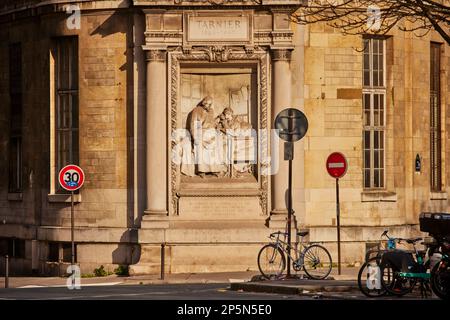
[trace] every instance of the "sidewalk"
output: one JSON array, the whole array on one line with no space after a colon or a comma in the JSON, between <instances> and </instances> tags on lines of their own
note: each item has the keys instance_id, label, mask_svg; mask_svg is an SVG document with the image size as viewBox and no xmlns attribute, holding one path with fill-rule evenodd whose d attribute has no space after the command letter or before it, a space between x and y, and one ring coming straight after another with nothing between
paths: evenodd
<instances>
[{"instance_id":1,"label":"sidewalk","mask_svg":"<svg viewBox=\"0 0 450 320\"><path fill-rule=\"evenodd\" d=\"M21 288L44 287L65 287L66 283L69 278L57 277L9 277L9 288ZM108 277L81 278L81 285L116 285L122 283L123 281L121 277L115 276L106 276ZM5 279L2 275L0 278L0 289L5 288Z\"/></svg>"},{"instance_id":2,"label":"sidewalk","mask_svg":"<svg viewBox=\"0 0 450 320\"><path fill-rule=\"evenodd\" d=\"M282 293L297 294L301 291L317 291L321 290L337 292L341 292L347 290L351 290L357 287L356 280L358 268L342 268L342 275L337 275L335 269L327 280L294 279L273 281L263 280L258 271L234 272L210 273L198 273L166 274L162 281L159 274L132 276L126 277L113 275L104 277L85 278L81 278L81 285L145 285L168 284L219 283L229 283L232 290L238 290L260 292ZM34 287L42 287L65 286L68 278L56 277L9 277L9 288ZM0 277L0 289L4 287L4 277ZM299 277L303 274L299 272Z\"/></svg>"},{"instance_id":3,"label":"sidewalk","mask_svg":"<svg viewBox=\"0 0 450 320\"><path fill-rule=\"evenodd\" d=\"M102 277L85 278L81 278L81 285L131 285L172 284L215 283L227 283L249 281L260 272L250 271L248 272L234 272L212 273L194 273L172 274L166 274L163 281L158 274L144 275L127 277L114 275ZM34 287L41 287L66 286L66 282L68 278L58 277L9 277L9 288ZM0 289L4 288L5 281L5 277L0 277Z\"/></svg>"},{"instance_id":4,"label":"sidewalk","mask_svg":"<svg viewBox=\"0 0 450 320\"><path fill-rule=\"evenodd\" d=\"M342 268L341 275L337 275L337 270L333 270L329 277L323 280L314 280L306 278L303 273L298 273L298 279L264 280L260 275L254 278L250 282L232 283L230 285L231 290L239 291L272 293L287 294L300 294L313 295L316 293L337 293L358 291L357 276L359 268L354 268Z\"/></svg>"}]
</instances>

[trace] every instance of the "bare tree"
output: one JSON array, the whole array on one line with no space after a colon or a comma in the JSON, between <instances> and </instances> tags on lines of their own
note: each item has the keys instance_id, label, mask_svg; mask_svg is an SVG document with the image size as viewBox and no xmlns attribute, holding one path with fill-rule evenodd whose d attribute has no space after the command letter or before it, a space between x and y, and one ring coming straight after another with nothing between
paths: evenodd
<instances>
[{"instance_id":1,"label":"bare tree","mask_svg":"<svg viewBox=\"0 0 450 320\"><path fill-rule=\"evenodd\" d=\"M294 22L301 24L308 24L320 22L324 22L333 27L338 28L345 34L363 34L367 33L378 34L386 34L396 26L401 30L413 32L419 36L423 36L427 34L432 30L436 30L449 45L450 43L450 0L331 0L305 0L306 3L295 13L291 17Z\"/></svg>"}]
</instances>

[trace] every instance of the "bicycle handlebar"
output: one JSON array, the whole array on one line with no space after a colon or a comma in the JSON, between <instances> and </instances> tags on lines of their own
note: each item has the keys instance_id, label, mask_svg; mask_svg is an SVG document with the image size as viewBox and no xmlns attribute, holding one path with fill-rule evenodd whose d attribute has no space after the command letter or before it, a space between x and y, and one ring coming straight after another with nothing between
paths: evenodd
<instances>
[{"instance_id":1,"label":"bicycle handlebar","mask_svg":"<svg viewBox=\"0 0 450 320\"><path fill-rule=\"evenodd\" d=\"M419 241L423 240L423 238L398 238L390 237L388 234L388 230L384 230L384 231L381 236L381 238L385 237L389 240L394 241L398 241L396 242L401 243L401 241L404 241L410 244L414 244Z\"/></svg>"}]
</instances>

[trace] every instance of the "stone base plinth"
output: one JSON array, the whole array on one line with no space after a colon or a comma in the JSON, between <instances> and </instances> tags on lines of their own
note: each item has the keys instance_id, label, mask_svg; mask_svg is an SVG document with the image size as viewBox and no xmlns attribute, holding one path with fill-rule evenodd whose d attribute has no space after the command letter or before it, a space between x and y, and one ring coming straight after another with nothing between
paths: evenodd
<instances>
[{"instance_id":1,"label":"stone base plinth","mask_svg":"<svg viewBox=\"0 0 450 320\"><path fill-rule=\"evenodd\" d=\"M145 211L145 214L142 219L141 224L141 229L165 229L169 228L169 218L167 215L167 213L161 212L156 213L152 212Z\"/></svg>"},{"instance_id":2,"label":"stone base plinth","mask_svg":"<svg viewBox=\"0 0 450 320\"><path fill-rule=\"evenodd\" d=\"M254 271L258 270L257 263L257 256L262 244L200 244L196 245L190 244L167 244L165 247L165 264L164 269L166 273L194 273L209 272ZM130 274L157 274L161 272L161 248L153 245L141 245L142 250L141 255L141 260L138 264L130 266Z\"/></svg>"},{"instance_id":3,"label":"stone base plinth","mask_svg":"<svg viewBox=\"0 0 450 320\"><path fill-rule=\"evenodd\" d=\"M287 227L287 217L288 219L287 211L275 211L275 210L271 212L271 213L269 221L269 228L272 229L285 230ZM297 221L295 215L292 215L292 219L291 224L292 229L296 229L297 227Z\"/></svg>"}]
</instances>

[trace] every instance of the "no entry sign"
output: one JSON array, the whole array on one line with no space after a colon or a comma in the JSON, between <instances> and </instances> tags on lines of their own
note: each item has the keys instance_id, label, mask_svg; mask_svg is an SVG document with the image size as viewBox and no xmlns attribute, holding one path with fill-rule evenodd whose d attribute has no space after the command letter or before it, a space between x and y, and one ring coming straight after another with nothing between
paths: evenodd
<instances>
[{"instance_id":1,"label":"no entry sign","mask_svg":"<svg viewBox=\"0 0 450 320\"><path fill-rule=\"evenodd\" d=\"M348 165L347 166L347 161L344 155L338 152L334 152L328 156L326 163L326 167L328 174L334 178L339 178L343 177L346 173Z\"/></svg>"},{"instance_id":2,"label":"no entry sign","mask_svg":"<svg viewBox=\"0 0 450 320\"><path fill-rule=\"evenodd\" d=\"M347 170L348 166L347 161L345 157L342 153L334 152L328 156L326 163L326 167L327 171L331 177L335 178L336 184L336 211L337 231L338 253L338 274L341 275L341 247L340 242L341 244L340 237L340 212L339 189L339 178L343 177Z\"/></svg>"},{"instance_id":3,"label":"no entry sign","mask_svg":"<svg viewBox=\"0 0 450 320\"><path fill-rule=\"evenodd\" d=\"M77 190L83 186L85 178L83 170L79 167L71 164L72 165L68 165L61 169L59 173L59 182L62 188L69 191L73 191Z\"/></svg>"}]
</instances>

